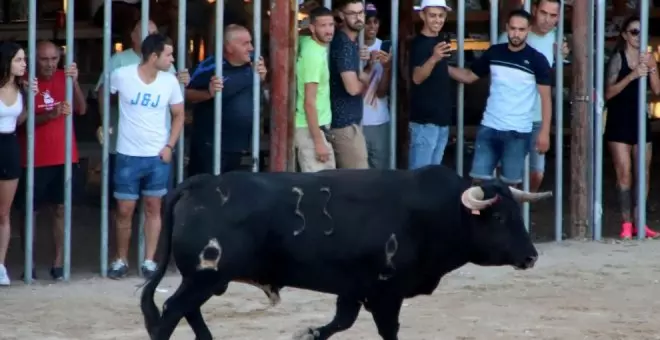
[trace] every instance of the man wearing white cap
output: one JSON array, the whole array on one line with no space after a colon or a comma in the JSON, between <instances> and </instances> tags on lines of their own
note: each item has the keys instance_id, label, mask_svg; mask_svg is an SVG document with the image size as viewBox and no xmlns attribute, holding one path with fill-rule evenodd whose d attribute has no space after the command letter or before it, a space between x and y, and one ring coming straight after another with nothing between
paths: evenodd
<instances>
[{"instance_id":1,"label":"man wearing white cap","mask_svg":"<svg viewBox=\"0 0 660 340\"><path fill-rule=\"evenodd\" d=\"M410 62L412 85L411 89L410 138L409 169L413 169L432 164L441 164L449 134L449 126L452 121L452 101L447 61L451 48L446 35L441 33L448 14L451 9L444 0L422 0L420 16L424 24L422 30L413 40L411 45Z\"/></svg>"}]
</instances>

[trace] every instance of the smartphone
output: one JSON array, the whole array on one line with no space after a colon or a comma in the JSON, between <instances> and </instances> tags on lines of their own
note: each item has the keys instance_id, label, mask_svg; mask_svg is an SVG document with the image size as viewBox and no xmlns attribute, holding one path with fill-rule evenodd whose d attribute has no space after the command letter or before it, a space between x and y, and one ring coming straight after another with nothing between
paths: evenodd
<instances>
[{"instance_id":1,"label":"smartphone","mask_svg":"<svg viewBox=\"0 0 660 340\"><path fill-rule=\"evenodd\" d=\"M381 45L380 50L385 52L388 53L390 52L392 45L390 40L384 40Z\"/></svg>"},{"instance_id":2,"label":"smartphone","mask_svg":"<svg viewBox=\"0 0 660 340\"><path fill-rule=\"evenodd\" d=\"M450 49L451 48L449 52L450 54L455 51L457 47L455 42L452 42L451 36L449 34L445 34L442 40L443 41L447 44L450 45Z\"/></svg>"}]
</instances>

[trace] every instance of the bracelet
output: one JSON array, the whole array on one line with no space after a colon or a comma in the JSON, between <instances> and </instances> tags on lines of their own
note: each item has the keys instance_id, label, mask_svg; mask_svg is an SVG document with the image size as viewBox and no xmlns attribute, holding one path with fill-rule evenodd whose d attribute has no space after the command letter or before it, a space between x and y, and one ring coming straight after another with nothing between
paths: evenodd
<instances>
[{"instance_id":1,"label":"bracelet","mask_svg":"<svg viewBox=\"0 0 660 340\"><path fill-rule=\"evenodd\" d=\"M171 149L169 150L174 151L172 146L168 144L166 144L165 147Z\"/></svg>"}]
</instances>

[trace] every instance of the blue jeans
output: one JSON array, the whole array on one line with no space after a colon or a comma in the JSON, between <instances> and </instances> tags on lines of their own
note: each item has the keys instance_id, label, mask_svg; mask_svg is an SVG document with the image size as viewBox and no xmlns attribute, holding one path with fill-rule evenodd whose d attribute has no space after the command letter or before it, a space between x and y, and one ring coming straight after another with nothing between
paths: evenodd
<instances>
[{"instance_id":1,"label":"blue jeans","mask_svg":"<svg viewBox=\"0 0 660 340\"><path fill-rule=\"evenodd\" d=\"M475 150L470 177L484 180L493 179L493 173L498 163L501 163L501 180L509 184L517 184L522 182L524 173L525 158L529 149L530 141L532 133L524 133L513 131L500 131L481 125L476 135Z\"/></svg>"},{"instance_id":2,"label":"blue jeans","mask_svg":"<svg viewBox=\"0 0 660 340\"><path fill-rule=\"evenodd\" d=\"M409 123L410 137L409 169L415 169L432 164L441 164L443 157L445 148L447 144L449 135L449 126L440 126L433 124L421 124L412 122Z\"/></svg>"},{"instance_id":3,"label":"blue jeans","mask_svg":"<svg viewBox=\"0 0 660 340\"><path fill-rule=\"evenodd\" d=\"M154 197L161 197L167 194L170 174L171 164L163 162L159 156L149 157L130 156L117 153L115 157L114 186L114 197L119 200L138 200L140 195Z\"/></svg>"}]
</instances>

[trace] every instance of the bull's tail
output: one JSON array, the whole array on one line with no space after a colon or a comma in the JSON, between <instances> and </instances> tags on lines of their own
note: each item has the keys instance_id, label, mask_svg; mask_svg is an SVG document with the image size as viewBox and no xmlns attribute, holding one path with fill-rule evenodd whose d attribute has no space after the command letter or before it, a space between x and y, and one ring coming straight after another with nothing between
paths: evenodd
<instances>
[{"instance_id":1,"label":"bull's tail","mask_svg":"<svg viewBox=\"0 0 660 340\"><path fill-rule=\"evenodd\" d=\"M200 183L214 177L213 175L200 175L194 176L181 183L175 190L168 194L163 202L162 211L162 229L159 237L158 248L160 257L157 262L159 265L157 270L153 275L146 283L142 292L141 299L141 309L145 320L145 324L148 334L153 335L157 329L161 315L154 301L154 295L157 287L162 280L166 273L171 256L172 239L174 218L173 213L175 205L186 191Z\"/></svg>"}]
</instances>

